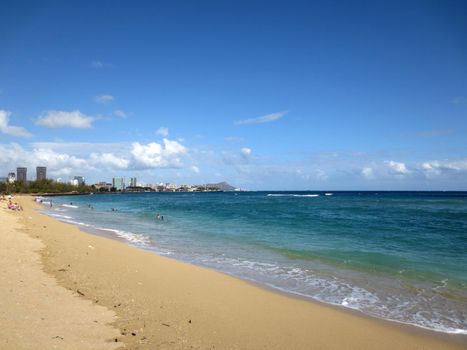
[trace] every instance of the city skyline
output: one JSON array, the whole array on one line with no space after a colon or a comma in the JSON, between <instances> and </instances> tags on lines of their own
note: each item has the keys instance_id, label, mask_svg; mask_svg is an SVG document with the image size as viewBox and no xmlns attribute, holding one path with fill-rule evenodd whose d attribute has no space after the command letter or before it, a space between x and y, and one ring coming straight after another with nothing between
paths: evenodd
<instances>
[{"instance_id":1,"label":"city skyline","mask_svg":"<svg viewBox=\"0 0 467 350\"><path fill-rule=\"evenodd\" d=\"M191 189L204 186L205 187L212 185L221 185L229 187L238 191L245 191L242 189L233 187L225 182L217 184L209 184L205 183L201 184L179 184L168 182L156 182L154 183L138 182L136 177L132 176L127 181L127 177L113 177L110 183L106 180L104 181L100 180L93 183L86 183L85 177L78 175L70 175L67 182L60 178L51 178L47 177L47 166L36 166L36 178L33 180L27 176L28 167L20 167L16 167L16 172L9 172L7 177L0 176L0 183L4 182L8 183L17 182L22 182L29 183L32 181L50 180L59 183L65 182L74 186L86 185L95 186L97 191L102 187L111 192L111 188L115 191L124 191L129 188L137 189L150 188L154 190L163 191L170 190Z\"/></svg>"},{"instance_id":2,"label":"city skyline","mask_svg":"<svg viewBox=\"0 0 467 350\"><path fill-rule=\"evenodd\" d=\"M69 4L58 1L32 2L3 1L0 5L0 117L0 171L6 175L20 165L32 169L39 164L46 165L48 178L83 176L91 183L114 177L138 178L141 182L210 183L226 181L234 186L254 190L467 190L467 52L465 48L467 4L459 0L447 3L426 1L338 2L329 3L292 1L171 3L142 1L135 5L125 1Z\"/></svg>"}]
</instances>

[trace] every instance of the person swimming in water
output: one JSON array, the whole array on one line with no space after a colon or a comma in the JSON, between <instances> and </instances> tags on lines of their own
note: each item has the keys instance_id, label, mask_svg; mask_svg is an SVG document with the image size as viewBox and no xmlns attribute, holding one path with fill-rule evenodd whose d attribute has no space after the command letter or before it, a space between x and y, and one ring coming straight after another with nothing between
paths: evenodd
<instances>
[{"instance_id":1,"label":"person swimming in water","mask_svg":"<svg viewBox=\"0 0 467 350\"><path fill-rule=\"evenodd\" d=\"M155 217L157 220L161 220L161 217L159 213L158 212L155 216Z\"/></svg>"}]
</instances>

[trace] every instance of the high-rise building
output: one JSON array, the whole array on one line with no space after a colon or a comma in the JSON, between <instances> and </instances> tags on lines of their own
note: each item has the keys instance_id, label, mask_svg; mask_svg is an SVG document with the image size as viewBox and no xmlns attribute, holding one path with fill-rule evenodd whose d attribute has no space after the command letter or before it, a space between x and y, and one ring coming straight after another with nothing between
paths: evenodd
<instances>
[{"instance_id":1,"label":"high-rise building","mask_svg":"<svg viewBox=\"0 0 467 350\"><path fill-rule=\"evenodd\" d=\"M9 183L12 183L16 181L16 174L13 172L9 172L8 174L8 178L7 178Z\"/></svg>"},{"instance_id":2,"label":"high-rise building","mask_svg":"<svg viewBox=\"0 0 467 350\"><path fill-rule=\"evenodd\" d=\"M137 181L136 177L131 177L130 180L130 185L128 186L132 187L136 187L137 185Z\"/></svg>"},{"instance_id":3,"label":"high-rise building","mask_svg":"<svg viewBox=\"0 0 467 350\"><path fill-rule=\"evenodd\" d=\"M117 191L121 191L125 189L125 185L124 180L123 178L113 178L112 181L112 187L114 187Z\"/></svg>"},{"instance_id":4,"label":"high-rise building","mask_svg":"<svg viewBox=\"0 0 467 350\"><path fill-rule=\"evenodd\" d=\"M17 167L17 173L16 178L18 182L26 182L27 180L27 168L25 167Z\"/></svg>"},{"instance_id":5,"label":"high-rise building","mask_svg":"<svg viewBox=\"0 0 467 350\"><path fill-rule=\"evenodd\" d=\"M45 180L46 178L46 167L42 166L37 166L36 169L36 180L38 181Z\"/></svg>"},{"instance_id":6,"label":"high-rise building","mask_svg":"<svg viewBox=\"0 0 467 350\"><path fill-rule=\"evenodd\" d=\"M70 178L69 183L74 186L78 187L79 185L83 185L85 184L85 180L83 176L74 176Z\"/></svg>"}]
</instances>

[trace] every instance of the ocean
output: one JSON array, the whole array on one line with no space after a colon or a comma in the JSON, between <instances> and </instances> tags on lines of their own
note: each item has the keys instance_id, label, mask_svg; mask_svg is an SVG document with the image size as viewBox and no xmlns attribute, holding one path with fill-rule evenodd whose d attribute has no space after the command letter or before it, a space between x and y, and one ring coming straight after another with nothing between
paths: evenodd
<instances>
[{"instance_id":1,"label":"ocean","mask_svg":"<svg viewBox=\"0 0 467 350\"><path fill-rule=\"evenodd\" d=\"M94 234L110 236L124 241L128 244L179 260L213 269L285 292L360 311L367 315L448 333L467 334L467 192L309 192L167 193L102 194L43 198L45 203L52 199L52 209L45 205L43 212L62 221L74 224ZM163 220L156 220L157 213L163 216Z\"/></svg>"}]
</instances>

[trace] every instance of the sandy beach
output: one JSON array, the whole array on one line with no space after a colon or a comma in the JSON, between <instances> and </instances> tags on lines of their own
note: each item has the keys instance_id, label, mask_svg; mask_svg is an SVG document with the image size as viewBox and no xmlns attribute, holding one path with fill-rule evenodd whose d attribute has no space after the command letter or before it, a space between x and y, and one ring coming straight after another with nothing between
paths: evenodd
<instances>
[{"instance_id":1,"label":"sandy beach","mask_svg":"<svg viewBox=\"0 0 467 350\"><path fill-rule=\"evenodd\" d=\"M77 227L60 222L40 213L31 196L18 198L25 211L12 212L6 209L6 203L1 201L0 218L2 225L0 239L0 311L0 349L116 349L392 349L466 349L467 337L443 334L365 317L360 314L270 291L227 275L159 256L152 252L136 249L118 241L82 232Z\"/></svg>"}]
</instances>

